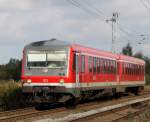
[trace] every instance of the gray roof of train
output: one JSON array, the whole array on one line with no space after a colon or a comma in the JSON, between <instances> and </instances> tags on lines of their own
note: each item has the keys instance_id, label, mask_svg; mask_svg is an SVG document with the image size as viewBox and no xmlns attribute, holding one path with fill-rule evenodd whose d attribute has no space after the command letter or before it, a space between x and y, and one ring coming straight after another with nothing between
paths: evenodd
<instances>
[{"instance_id":1,"label":"gray roof of train","mask_svg":"<svg viewBox=\"0 0 150 122\"><path fill-rule=\"evenodd\" d=\"M72 44L68 42L55 39L51 39L49 40L39 41L30 43L30 44L25 46L25 49L42 49L40 50L45 49L53 49L51 50L56 49L60 48L58 49L63 49L71 45Z\"/></svg>"}]
</instances>

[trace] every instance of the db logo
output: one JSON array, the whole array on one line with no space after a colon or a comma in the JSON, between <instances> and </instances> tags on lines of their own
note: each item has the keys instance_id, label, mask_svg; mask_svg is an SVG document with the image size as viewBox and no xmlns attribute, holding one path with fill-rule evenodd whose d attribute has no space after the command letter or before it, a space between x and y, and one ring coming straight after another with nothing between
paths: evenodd
<instances>
[{"instance_id":1,"label":"db logo","mask_svg":"<svg viewBox=\"0 0 150 122\"><path fill-rule=\"evenodd\" d=\"M48 82L48 79L43 79L43 82L46 82L44 83Z\"/></svg>"},{"instance_id":2,"label":"db logo","mask_svg":"<svg viewBox=\"0 0 150 122\"><path fill-rule=\"evenodd\" d=\"M43 69L43 72L46 73L48 72L48 69Z\"/></svg>"}]
</instances>

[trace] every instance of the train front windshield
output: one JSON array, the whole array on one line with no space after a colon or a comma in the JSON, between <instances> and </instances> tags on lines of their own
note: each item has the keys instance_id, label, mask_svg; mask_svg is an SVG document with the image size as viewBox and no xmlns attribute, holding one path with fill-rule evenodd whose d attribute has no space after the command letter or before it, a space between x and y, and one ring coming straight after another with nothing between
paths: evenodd
<instances>
[{"instance_id":1,"label":"train front windshield","mask_svg":"<svg viewBox=\"0 0 150 122\"><path fill-rule=\"evenodd\" d=\"M47 72L48 74L47 75L62 75L61 74L63 71L63 75L66 75L67 67L67 51L30 51L28 52L27 53L27 61L26 65L28 70L27 72L29 73L29 72L33 75L40 75L40 74L42 75L41 71L40 73L39 69L45 69L49 70ZM45 75L47 74L45 72L43 75ZM36 73L38 74L35 74L35 70L36 70ZM38 69L38 72L37 70L35 69ZM34 72L31 71L34 70ZM56 72L51 72L54 71Z\"/></svg>"},{"instance_id":2,"label":"train front windshield","mask_svg":"<svg viewBox=\"0 0 150 122\"><path fill-rule=\"evenodd\" d=\"M30 67L34 67L32 68L36 67L34 68L40 67L55 68L62 68L66 66L66 63L67 55L65 51L52 51L50 52L46 52L48 53L43 52L39 53L29 53L27 56L27 60L28 58L27 62L27 66Z\"/></svg>"}]
</instances>

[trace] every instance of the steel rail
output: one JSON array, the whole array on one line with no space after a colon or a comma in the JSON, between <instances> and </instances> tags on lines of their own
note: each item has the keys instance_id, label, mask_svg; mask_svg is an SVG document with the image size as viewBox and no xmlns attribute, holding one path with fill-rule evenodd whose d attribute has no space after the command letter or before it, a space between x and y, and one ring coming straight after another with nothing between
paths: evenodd
<instances>
[{"instance_id":1,"label":"steel rail","mask_svg":"<svg viewBox=\"0 0 150 122\"><path fill-rule=\"evenodd\" d=\"M37 117L39 114L39 116L48 115L54 113L58 113L59 115L59 112L67 111L68 109L64 107L51 109L49 110L39 111L35 110L32 106L31 108L22 109L9 111L4 112L0 112L0 122L10 122L18 120L23 120L27 118ZM86 106L96 106L98 104L105 103L106 101L100 101L102 102L97 103L99 102L92 102L80 104L76 107L82 108L86 108ZM139 96L138 97L142 96L143 97L150 94L150 92L146 91L148 92L146 92ZM129 96L126 98L124 99L137 98L133 96ZM109 101L110 103L110 100L107 100L107 103Z\"/></svg>"}]
</instances>

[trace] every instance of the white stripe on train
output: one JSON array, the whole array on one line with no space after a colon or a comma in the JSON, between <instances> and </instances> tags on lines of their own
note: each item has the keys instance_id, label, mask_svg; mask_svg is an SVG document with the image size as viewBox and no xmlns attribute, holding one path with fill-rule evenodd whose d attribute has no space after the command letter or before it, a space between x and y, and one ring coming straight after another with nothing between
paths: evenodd
<instances>
[{"instance_id":1,"label":"white stripe on train","mask_svg":"<svg viewBox=\"0 0 150 122\"><path fill-rule=\"evenodd\" d=\"M127 86L130 85L128 86L133 85L144 85L145 83L145 81L134 81L130 82L132 81L120 82L115 82L117 81L113 82L102 82L88 83L80 83L80 85L78 87L103 87L107 86L105 87L110 86L115 86L122 85L120 86L125 85ZM77 86L76 85L78 84L74 83L62 83L64 84L60 83L24 83L23 86L63 86L67 88L76 88Z\"/></svg>"}]
</instances>

